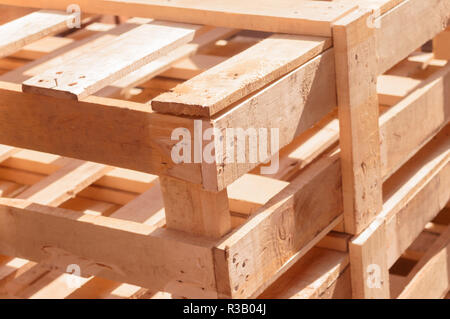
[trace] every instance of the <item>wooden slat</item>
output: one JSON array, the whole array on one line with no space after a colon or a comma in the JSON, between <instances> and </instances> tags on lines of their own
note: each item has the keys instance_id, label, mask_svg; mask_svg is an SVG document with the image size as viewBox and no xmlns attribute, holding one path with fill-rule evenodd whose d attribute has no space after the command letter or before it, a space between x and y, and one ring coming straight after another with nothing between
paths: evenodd
<instances>
[{"instance_id":1,"label":"wooden slat","mask_svg":"<svg viewBox=\"0 0 450 319\"><path fill-rule=\"evenodd\" d=\"M0 82L1 108L0 117L7 116L1 120L5 122L0 127L0 142L9 145L48 152L62 155L150 173L174 176L187 181L202 184L201 165L196 163L183 165L174 165L171 160L171 149L178 141L170 141L171 133L175 128L184 127L193 132L193 120L152 113L146 105L96 97L89 97L85 102L79 102L68 100L62 103L60 99L23 93L17 85ZM20 125L21 129L20 135L16 130Z\"/></svg>"},{"instance_id":2,"label":"wooden slat","mask_svg":"<svg viewBox=\"0 0 450 319\"><path fill-rule=\"evenodd\" d=\"M422 45L427 41L433 38L439 33L445 29L450 18L450 2L438 0L406 0L379 18L379 22L380 28L376 28L377 45L376 49L378 60L378 75L382 74ZM423 26L417 29L417 25ZM415 21L415 23L408 23L411 21Z\"/></svg>"},{"instance_id":3,"label":"wooden slat","mask_svg":"<svg viewBox=\"0 0 450 319\"><path fill-rule=\"evenodd\" d=\"M317 248L313 248L271 286L258 298L267 299L294 299L345 298L351 298L351 287L348 269L349 260L347 254L326 249Z\"/></svg>"},{"instance_id":4,"label":"wooden slat","mask_svg":"<svg viewBox=\"0 0 450 319\"><path fill-rule=\"evenodd\" d=\"M200 28L194 25L154 22L149 24L145 24L123 34L113 41L97 48L95 51L84 54L46 71L23 83L23 91L27 92L74 99L82 99L117 80L123 76L167 53L173 49L192 40L196 31Z\"/></svg>"},{"instance_id":5,"label":"wooden slat","mask_svg":"<svg viewBox=\"0 0 450 319\"><path fill-rule=\"evenodd\" d=\"M309 250L312 242L318 241L326 235L341 219L337 220L341 213L342 204L341 200L339 174L340 169L339 158L335 153L330 153L307 169L286 188L255 213L249 221L226 237L215 250L216 266L219 293L224 296L241 297L248 297L267 287L291 265Z\"/></svg>"},{"instance_id":6,"label":"wooden slat","mask_svg":"<svg viewBox=\"0 0 450 319\"><path fill-rule=\"evenodd\" d=\"M244 97L301 65L330 47L331 43L329 39L303 36L283 35L277 34L265 39L241 53L210 69L196 77L175 87L172 91L161 95L152 101L152 108L157 111L165 113L191 115L209 117L219 112Z\"/></svg>"},{"instance_id":7,"label":"wooden slat","mask_svg":"<svg viewBox=\"0 0 450 319\"><path fill-rule=\"evenodd\" d=\"M376 89L376 71L377 61L373 53L376 47L374 29L367 25L368 13L357 12L347 16L336 23L333 28L336 65L338 104L340 132L340 142L342 162L342 174L344 206L345 229L347 233L357 234L364 230L382 208L382 184L381 173L378 99Z\"/></svg>"},{"instance_id":8,"label":"wooden slat","mask_svg":"<svg viewBox=\"0 0 450 319\"><path fill-rule=\"evenodd\" d=\"M409 274L406 279L407 284L405 288L398 297L400 299L435 299L444 297L450 289L450 227L447 227L447 229L428 250L422 259L417 263Z\"/></svg>"},{"instance_id":9,"label":"wooden slat","mask_svg":"<svg viewBox=\"0 0 450 319\"><path fill-rule=\"evenodd\" d=\"M449 65L434 74L428 79L420 84L420 88L416 90L396 105L390 109L380 117L380 133L383 146L381 155L382 165L382 174L384 181L396 170L408 160L449 122L450 118L450 65Z\"/></svg>"},{"instance_id":10,"label":"wooden slat","mask_svg":"<svg viewBox=\"0 0 450 319\"><path fill-rule=\"evenodd\" d=\"M26 45L30 43L45 37L45 36L53 34L68 28L67 23L73 19L74 15L63 12L40 10L42 11L35 12L0 26L0 58L11 54L19 50Z\"/></svg>"},{"instance_id":11,"label":"wooden slat","mask_svg":"<svg viewBox=\"0 0 450 319\"><path fill-rule=\"evenodd\" d=\"M180 60L197 52L200 48L223 38L226 38L238 32L236 29L220 28L214 28L214 29L195 38L192 42L182 46L155 60L147 64L133 72L127 75L96 93L95 96L112 96L118 92L122 92L127 89L134 87L169 69L172 64Z\"/></svg>"},{"instance_id":12,"label":"wooden slat","mask_svg":"<svg viewBox=\"0 0 450 319\"><path fill-rule=\"evenodd\" d=\"M271 129L278 129L278 147L282 148L292 142L294 138L310 128L337 106L334 65L334 50L328 50L300 67L264 88L213 120L213 126L221 131L226 142L226 128L241 128L245 130L256 128L262 128L267 130L267 140L271 141L272 137ZM226 186L262 162L268 160L276 149L272 146L266 153L260 154L257 163L251 163L249 159L249 148L245 149L246 163L240 163L236 160L231 163L227 163L224 158L216 158L218 164L208 172L204 171L204 176L216 176L217 184L210 187L220 189ZM235 143L234 155L238 154L238 143ZM226 143L224 143L223 156L226 156ZM297 90L299 86L303 90Z\"/></svg>"},{"instance_id":13,"label":"wooden slat","mask_svg":"<svg viewBox=\"0 0 450 319\"><path fill-rule=\"evenodd\" d=\"M377 84L377 90L379 102L380 104L385 105L392 106L396 104L413 91L420 85L421 81L417 79L407 77L403 77L394 75L382 75L378 77Z\"/></svg>"},{"instance_id":14,"label":"wooden slat","mask_svg":"<svg viewBox=\"0 0 450 319\"><path fill-rule=\"evenodd\" d=\"M378 219L371 223L369 227L359 235L351 241L349 245L352 283L352 294L353 298L364 299L386 299L390 298L389 274L387 265L386 254L386 248L391 238L386 238L384 219Z\"/></svg>"},{"instance_id":15,"label":"wooden slat","mask_svg":"<svg viewBox=\"0 0 450 319\"><path fill-rule=\"evenodd\" d=\"M386 251L387 255L388 267L392 266L394 263L418 236L429 222L443 209L450 198L450 191L449 178L450 170L449 125L439 135L428 144L400 170L385 183L385 195L386 201L381 215L386 218L386 231L391 244Z\"/></svg>"},{"instance_id":16,"label":"wooden slat","mask_svg":"<svg viewBox=\"0 0 450 319\"><path fill-rule=\"evenodd\" d=\"M116 281L130 283L159 290L174 291L183 287L191 288L197 297L214 296L215 283L210 242L178 233L162 230L156 230L152 226L100 216L94 216L63 209L47 207L21 200L0 199L0 254L19 256L49 265L64 271L68 264L79 264L83 275L98 275ZM130 251L139 251L139 254L129 254Z\"/></svg>"},{"instance_id":17,"label":"wooden slat","mask_svg":"<svg viewBox=\"0 0 450 319\"><path fill-rule=\"evenodd\" d=\"M147 17L164 20L210 25L243 29L251 29L272 32L307 34L326 36L331 36L331 23L356 8L354 4L333 3L320 1L310 1L280 0L275 3L271 0L260 0L257 5L251 1L247 3L237 0L209 0L207 5L201 0L181 0L173 3L162 0L78 0L77 4L86 12L104 14L115 14L119 12L125 16L132 16ZM20 6L64 10L71 4L71 0L54 0L46 1L44 5L31 0L1 0L0 3Z\"/></svg>"}]
</instances>

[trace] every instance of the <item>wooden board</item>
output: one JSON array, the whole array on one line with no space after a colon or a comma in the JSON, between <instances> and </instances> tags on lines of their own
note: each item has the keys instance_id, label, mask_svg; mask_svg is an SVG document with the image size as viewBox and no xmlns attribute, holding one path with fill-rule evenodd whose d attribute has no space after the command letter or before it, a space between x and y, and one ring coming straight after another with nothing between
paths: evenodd
<instances>
[{"instance_id":1,"label":"wooden board","mask_svg":"<svg viewBox=\"0 0 450 319\"><path fill-rule=\"evenodd\" d=\"M148 24L144 24L130 31L123 34L116 39L90 52L84 54L46 71L28 80L23 83L23 91L32 93L58 97L62 98L81 99L86 97L117 80L123 76L152 61L177 47L187 43L193 39L195 32L199 27L191 25L170 23L155 22Z\"/></svg>"},{"instance_id":2,"label":"wooden board","mask_svg":"<svg viewBox=\"0 0 450 319\"><path fill-rule=\"evenodd\" d=\"M162 0L78 0L77 3L84 12L103 14L115 14L119 12L125 16L147 17L157 19L198 24L273 32L307 34L325 36L331 36L331 23L356 8L355 4L335 3L315 1L280 0L275 3L271 0L261 0L256 4L252 2L247 3L237 0L209 0L207 5L201 0L180 0L172 3ZM31 0L1 0L0 3L20 6L64 10L71 4L71 0L54 0L46 1L44 5Z\"/></svg>"},{"instance_id":3,"label":"wooden board","mask_svg":"<svg viewBox=\"0 0 450 319\"><path fill-rule=\"evenodd\" d=\"M433 38L447 27L450 17L450 1L432 0L425 1L421 0L406 0L379 18L379 22L380 28L375 28L377 40L377 45L376 49L378 60L378 75L382 74L406 57L412 52L420 47L427 41ZM417 29L416 25L423 26ZM410 21L415 21L415 23L410 23Z\"/></svg>"},{"instance_id":4,"label":"wooden board","mask_svg":"<svg viewBox=\"0 0 450 319\"><path fill-rule=\"evenodd\" d=\"M62 31L68 28L68 22L74 18L74 15L63 12L42 10L27 15L0 26L0 58L11 54L19 50L26 45L40 39L57 32Z\"/></svg>"},{"instance_id":5,"label":"wooden board","mask_svg":"<svg viewBox=\"0 0 450 319\"><path fill-rule=\"evenodd\" d=\"M262 41L241 53L206 71L196 77L177 86L170 92L161 95L152 101L152 108L157 111L165 113L210 117L228 107L233 103L241 99L301 65L330 47L331 43L329 39L303 36L283 35L276 34Z\"/></svg>"}]
</instances>

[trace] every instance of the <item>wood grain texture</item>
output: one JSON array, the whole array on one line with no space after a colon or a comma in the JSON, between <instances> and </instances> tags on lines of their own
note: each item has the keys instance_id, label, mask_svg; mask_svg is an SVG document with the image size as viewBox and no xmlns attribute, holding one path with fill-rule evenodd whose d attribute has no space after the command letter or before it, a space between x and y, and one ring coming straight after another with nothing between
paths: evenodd
<instances>
[{"instance_id":1,"label":"wood grain texture","mask_svg":"<svg viewBox=\"0 0 450 319\"><path fill-rule=\"evenodd\" d=\"M103 46L97 47L94 51L87 52L51 69L47 69L42 73L24 82L22 87L24 92L47 95L62 98L67 98L81 100L135 70L193 39L195 33L200 27L192 25L160 22L153 22L148 24L143 24L132 30L125 33Z\"/></svg>"},{"instance_id":2,"label":"wood grain texture","mask_svg":"<svg viewBox=\"0 0 450 319\"><path fill-rule=\"evenodd\" d=\"M19 50L26 45L47 36L64 30L68 28L68 22L74 18L74 15L65 13L66 12L40 10L42 11L34 12L0 26L0 58L11 54Z\"/></svg>"},{"instance_id":3,"label":"wood grain texture","mask_svg":"<svg viewBox=\"0 0 450 319\"><path fill-rule=\"evenodd\" d=\"M427 1L419 0L406 0L378 19L380 28L375 28L377 45L375 50L378 58L378 67L377 71L379 75L388 70L426 42L434 37L448 26L450 18L450 1L432 0ZM421 25L423 27L417 28L409 21L416 21L417 25Z\"/></svg>"},{"instance_id":4,"label":"wood grain texture","mask_svg":"<svg viewBox=\"0 0 450 319\"><path fill-rule=\"evenodd\" d=\"M152 101L152 108L156 111L166 113L210 117L260 88L303 64L320 53L332 44L328 38L318 38L303 36L283 35L275 34L246 50L209 69L196 77L177 86L170 92L164 93Z\"/></svg>"},{"instance_id":5,"label":"wood grain texture","mask_svg":"<svg viewBox=\"0 0 450 319\"><path fill-rule=\"evenodd\" d=\"M256 6L252 1L247 3L237 0L210 0L206 6L203 0L181 0L168 2L163 0L78 0L77 2L84 12L103 14L115 14L119 12L125 16L147 17L164 20L245 29L273 32L331 36L331 23L356 8L355 4L333 3L322 1L310 1L280 0L276 2L269 0L260 0ZM31 0L1 0L0 3L19 6L44 8L49 9L65 10L69 4L72 4L71 0L47 0L44 5Z\"/></svg>"}]
</instances>

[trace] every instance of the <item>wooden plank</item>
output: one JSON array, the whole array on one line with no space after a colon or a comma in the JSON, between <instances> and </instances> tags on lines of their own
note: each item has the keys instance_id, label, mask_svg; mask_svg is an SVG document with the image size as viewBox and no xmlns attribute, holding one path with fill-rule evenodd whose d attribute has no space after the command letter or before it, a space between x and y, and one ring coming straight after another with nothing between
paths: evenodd
<instances>
[{"instance_id":1,"label":"wooden plank","mask_svg":"<svg viewBox=\"0 0 450 319\"><path fill-rule=\"evenodd\" d=\"M420 88L416 90L396 105L380 116L380 130L381 140L383 145L381 154L382 166L382 174L384 181L390 176L402 165L408 160L449 122L450 116L450 65L434 74L420 85Z\"/></svg>"},{"instance_id":2,"label":"wooden plank","mask_svg":"<svg viewBox=\"0 0 450 319\"><path fill-rule=\"evenodd\" d=\"M266 175L268 177L283 180L291 180L296 173L309 164L328 149L336 145L339 140L339 122L337 116L337 110L334 110L317 123L313 127L296 137L291 143L280 150L279 170L275 173Z\"/></svg>"},{"instance_id":3,"label":"wooden plank","mask_svg":"<svg viewBox=\"0 0 450 319\"><path fill-rule=\"evenodd\" d=\"M149 17L157 19L198 24L273 32L305 34L331 36L331 23L354 9L355 4L349 4L314 1L278 0L276 4L270 0L260 0L257 5L236 0L216 0L208 1L207 7L202 0L183 0L172 3L162 0L78 0L77 4L86 12L104 14L115 14L119 12L125 16ZM9 4L19 6L64 10L71 4L71 0L56 0L46 1L44 5L31 0L1 0L0 4Z\"/></svg>"},{"instance_id":4,"label":"wooden plank","mask_svg":"<svg viewBox=\"0 0 450 319\"><path fill-rule=\"evenodd\" d=\"M339 221L342 206L339 173L340 168L338 155L331 153L309 167L286 188L255 213L249 221L224 238L215 250L215 254L218 290L220 295L231 297L249 297L268 286L311 248L309 245L313 245L326 235Z\"/></svg>"},{"instance_id":5,"label":"wooden plank","mask_svg":"<svg viewBox=\"0 0 450 319\"><path fill-rule=\"evenodd\" d=\"M38 10L31 8L19 7L12 5L14 6L4 5L0 5L0 10L2 14L0 18L0 24L4 24L13 20L17 19L33 12Z\"/></svg>"},{"instance_id":6,"label":"wooden plank","mask_svg":"<svg viewBox=\"0 0 450 319\"><path fill-rule=\"evenodd\" d=\"M398 297L400 299L434 299L441 298L446 295L450 288L450 227L447 227L447 229L429 249L421 260L417 263L409 274L406 279L407 285Z\"/></svg>"},{"instance_id":7,"label":"wooden plank","mask_svg":"<svg viewBox=\"0 0 450 319\"><path fill-rule=\"evenodd\" d=\"M332 298L351 298L351 286L349 277L341 277L348 268L349 261L348 254L321 248L313 248L290 269L262 294L257 298L268 299L314 299L323 298L324 295L332 294ZM338 286L343 286L342 292L337 287L332 287L335 283ZM336 291L327 294L327 291L330 287Z\"/></svg>"},{"instance_id":8,"label":"wooden plank","mask_svg":"<svg viewBox=\"0 0 450 319\"><path fill-rule=\"evenodd\" d=\"M57 206L75 195L80 191L102 176L112 168L104 165L77 160L73 160L68 164L56 172L38 182L19 195L17 199L26 199L32 202L44 205Z\"/></svg>"},{"instance_id":9,"label":"wooden plank","mask_svg":"<svg viewBox=\"0 0 450 319\"><path fill-rule=\"evenodd\" d=\"M418 87L422 81L412 78L393 75L382 75L378 77L377 84L377 91L378 95L379 103L383 105L393 106L399 102Z\"/></svg>"},{"instance_id":10,"label":"wooden plank","mask_svg":"<svg viewBox=\"0 0 450 319\"><path fill-rule=\"evenodd\" d=\"M201 186L167 177L160 177L166 217L166 223L168 228L182 231L197 235L215 238L220 238L231 230L231 221L229 209L227 190L225 189L219 192L209 192L202 189Z\"/></svg>"},{"instance_id":11,"label":"wooden plank","mask_svg":"<svg viewBox=\"0 0 450 319\"><path fill-rule=\"evenodd\" d=\"M351 269L352 291L353 298L362 299L390 299L389 274L387 264L386 249L388 239L385 232L385 224L383 219L376 219L368 228L350 242L349 249Z\"/></svg>"},{"instance_id":12,"label":"wooden plank","mask_svg":"<svg viewBox=\"0 0 450 319\"><path fill-rule=\"evenodd\" d=\"M82 99L88 96L125 75L180 46L192 40L196 31L200 27L192 25L157 22L145 24L123 34L113 41L108 43L92 52L87 53L54 68L46 71L23 83L23 91L33 93L72 99Z\"/></svg>"},{"instance_id":13,"label":"wooden plank","mask_svg":"<svg viewBox=\"0 0 450 319\"><path fill-rule=\"evenodd\" d=\"M406 0L379 18L378 22L380 27L375 29L377 40L376 50L378 59L378 75L382 74L406 57L412 52L446 28L449 22L450 16L450 1L432 0L427 1L419 0ZM421 28L417 28L416 25L421 25ZM415 23L408 23L411 21L415 21Z\"/></svg>"},{"instance_id":14,"label":"wooden plank","mask_svg":"<svg viewBox=\"0 0 450 319\"><path fill-rule=\"evenodd\" d=\"M189 58L179 61L174 64L167 70L160 75L166 77L183 80L188 80L223 62L228 58L211 55L198 54Z\"/></svg>"},{"instance_id":15,"label":"wooden plank","mask_svg":"<svg viewBox=\"0 0 450 319\"><path fill-rule=\"evenodd\" d=\"M212 68L192 79L177 86L170 92L164 93L152 101L152 108L157 111L165 113L210 117L226 108L232 104L301 65L330 47L331 43L330 39L304 36L285 35L275 34L239 54Z\"/></svg>"},{"instance_id":16,"label":"wooden plank","mask_svg":"<svg viewBox=\"0 0 450 319\"><path fill-rule=\"evenodd\" d=\"M79 102L68 100L62 103L60 99L43 96L38 96L21 92L20 86L0 81L1 108L0 117L4 123L0 128L0 142L9 145L51 153L156 174L174 176L193 183L202 184L201 164L197 163L185 164L176 164L171 161L171 149L178 141L171 141L171 134L175 128L183 127L194 133L193 120L159 114L151 112L146 105L135 103L96 97L91 97L83 102ZM17 131L17 127L22 127L19 135Z\"/></svg>"},{"instance_id":17,"label":"wooden plank","mask_svg":"<svg viewBox=\"0 0 450 319\"><path fill-rule=\"evenodd\" d=\"M386 220L386 229L387 235L390 239L387 251L388 268L390 267L411 244L429 222L443 209L450 198L450 189L449 180L450 169L449 126L431 142L385 183L385 195L386 201L382 213Z\"/></svg>"},{"instance_id":18,"label":"wooden plank","mask_svg":"<svg viewBox=\"0 0 450 319\"><path fill-rule=\"evenodd\" d=\"M374 30L366 24L370 13L356 12L336 22L333 28L335 52L340 133L340 142L342 162L342 177L343 185L345 229L347 233L358 234L367 227L381 209L382 203L382 185L381 174L379 125L378 121L379 113L376 86L376 60L373 54L376 46Z\"/></svg>"},{"instance_id":19,"label":"wooden plank","mask_svg":"<svg viewBox=\"0 0 450 319\"><path fill-rule=\"evenodd\" d=\"M120 282L126 282L158 290L175 291L187 286L196 297L214 297L215 283L210 242L171 231L161 229L155 230L153 226L101 216L94 216L58 208L50 208L22 200L0 199L0 253L7 255L21 256L65 271L68 264L79 264L83 275L96 275ZM139 250L140 254L127 254L132 250Z\"/></svg>"},{"instance_id":20,"label":"wooden plank","mask_svg":"<svg viewBox=\"0 0 450 319\"><path fill-rule=\"evenodd\" d=\"M236 29L220 28L214 28L214 29L198 36L191 42L173 50L167 54L147 64L133 72L123 77L109 86L104 88L95 94L97 96L112 96L118 92L122 93L126 90L142 83L170 68L172 64L183 58L187 57L196 53L200 48L223 38L226 38L238 32Z\"/></svg>"},{"instance_id":21,"label":"wooden plank","mask_svg":"<svg viewBox=\"0 0 450 319\"><path fill-rule=\"evenodd\" d=\"M42 11L34 12L15 20L0 26L0 58L11 54L19 50L26 45L47 36L64 30L68 28L68 22L74 19L74 15L65 12L40 10Z\"/></svg>"}]
</instances>

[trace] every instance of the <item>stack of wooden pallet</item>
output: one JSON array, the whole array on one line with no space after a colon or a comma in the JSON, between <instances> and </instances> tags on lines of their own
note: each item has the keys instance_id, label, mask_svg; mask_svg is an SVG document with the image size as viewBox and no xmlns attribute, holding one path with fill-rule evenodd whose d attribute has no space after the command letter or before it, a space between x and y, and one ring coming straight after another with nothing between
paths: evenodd
<instances>
[{"instance_id":1,"label":"stack of wooden pallet","mask_svg":"<svg viewBox=\"0 0 450 319\"><path fill-rule=\"evenodd\" d=\"M444 298L449 291L450 197L450 45L450 0L409 0L259 1L257 6L235 1L84 0L78 1L83 17L66 11L73 1L0 0L0 215L0 296L14 298L375 298ZM433 52L422 52L421 45L434 38ZM233 129L248 133L243 142L233 135ZM72 28L78 18L81 28ZM279 167L268 173L268 165Z\"/></svg>"}]
</instances>

